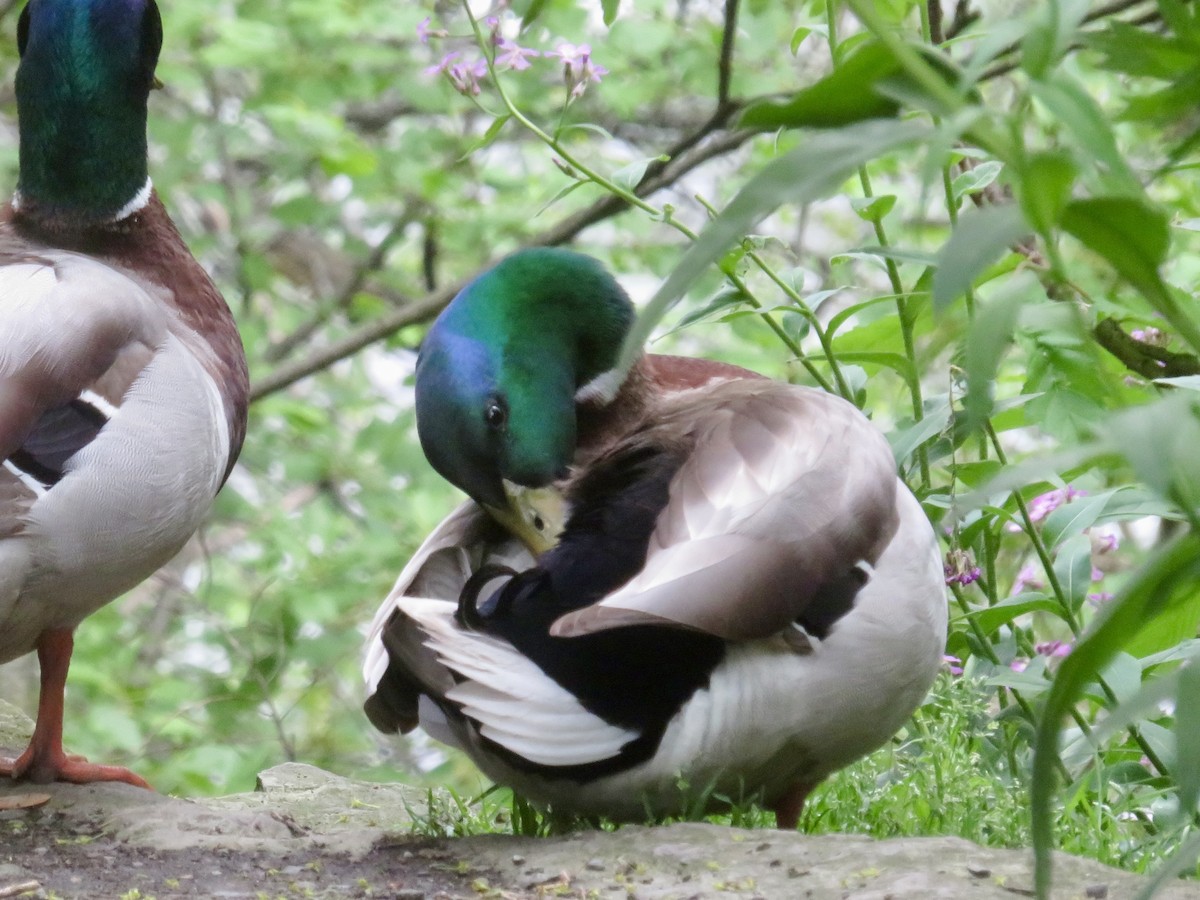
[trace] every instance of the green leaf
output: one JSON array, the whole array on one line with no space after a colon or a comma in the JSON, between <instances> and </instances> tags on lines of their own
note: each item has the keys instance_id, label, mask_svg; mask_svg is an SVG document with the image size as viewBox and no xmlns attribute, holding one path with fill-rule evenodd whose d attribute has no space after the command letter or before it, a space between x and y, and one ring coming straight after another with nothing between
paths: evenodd
<instances>
[{"instance_id":1,"label":"green leaf","mask_svg":"<svg viewBox=\"0 0 1200 900\"><path fill-rule=\"evenodd\" d=\"M1062 57L1069 47L1080 24L1088 10L1088 0L1059 0L1035 7L1042 18L1028 31L1022 44L1022 67L1035 78L1041 78Z\"/></svg>"},{"instance_id":2,"label":"green leaf","mask_svg":"<svg viewBox=\"0 0 1200 900\"><path fill-rule=\"evenodd\" d=\"M987 207L963 216L946 243L937 254L937 268L933 280L933 305L935 312L942 312L956 299L964 295L987 266L999 259L1008 248L1030 231L1018 207L1008 205Z\"/></svg>"},{"instance_id":3,"label":"green leaf","mask_svg":"<svg viewBox=\"0 0 1200 900\"><path fill-rule=\"evenodd\" d=\"M1035 230L1045 233L1058 224L1061 215L1070 197L1078 170L1069 155L1061 152L1047 151L1033 154L1020 172L1017 191L1023 212Z\"/></svg>"},{"instance_id":4,"label":"green leaf","mask_svg":"<svg viewBox=\"0 0 1200 900\"><path fill-rule=\"evenodd\" d=\"M835 127L868 119L895 116L899 108L897 103L878 94L874 87L880 80L901 71L901 65L889 48L877 41L872 40L861 45L843 60L831 74L798 92L785 103L767 99L753 104L741 115L741 127L766 130L805 127Z\"/></svg>"},{"instance_id":5,"label":"green leaf","mask_svg":"<svg viewBox=\"0 0 1200 900\"><path fill-rule=\"evenodd\" d=\"M653 328L702 272L760 220L783 203L805 203L820 199L837 189L860 165L884 153L916 142L929 134L929 127L917 121L899 122L865 122L835 131L814 134L798 147L773 161L747 182L729 204L703 231L645 307L624 341L619 368L625 372L642 353L642 347Z\"/></svg>"},{"instance_id":6,"label":"green leaf","mask_svg":"<svg viewBox=\"0 0 1200 900\"><path fill-rule=\"evenodd\" d=\"M949 427L951 416L951 408L947 399L935 408L926 408L923 418L887 434L887 438L898 466L905 466L917 448L944 431Z\"/></svg>"},{"instance_id":7,"label":"green leaf","mask_svg":"<svg viewBox=\"0 0 1200 900\"><path fill-rule=\"evenodd\" d=\"M854 363L862 363L890 368L897 372L908 381L916 377L912 363L904 354L881 351L852 351L848 350L836 353L837 360Z\"/></svg>"},{"instance_id":8,"label":"green leaf","mask_svg":"<svg viewBox=\"0 0 1200 900\"><path fill-rule=\"evenodd\" d=\"M1180 810L1185 813L1194 809L1200 796L1200 669L1194 661L1182 668L1176 701L1174 731L1176 742L1176 751L1172 773L1179 787L1179 800Z\"/></svg>"},{"instance_id":9,"label":"green leaf","mask_svg":"<svg viewBox=\"0 0 1200 900\"><path fill-rule=\"evenodd\" d=\"M1057 740L1061 722L1084 688L1107 663L1150 621L1195 591L1200 573L1200 534L1186 533L1160 549L1131 577L1114 601L1107 605L1104 615L1062 662L1046 700L1037 729L1031 790L1031 806L1035 867L1035 885L1039 896L1048 897L1052 879L1053 813L1051 800L1056 783Z\"/></svg>"},{"instance_id":10,"label":"green leaf","mask_svg":"<svg viewBox=\"0 0 1200 900\"><path fill-rule=\"evenodd\" d=\"M1200 444L1200 399L1191 391L1179 391L1159 401L1123 411L1111 417L1104 430L1105 438L1111 448L1125 456L1140 479L1149 487L1163 496L1190 508L1200 505L1200 455L1195 451Z\"/></svg>"},{"instance_id":11,"label":"green leaf","mask_svg":"<svg viewBox=\"0 0 1200 900\"><path fill-rule=\"evenodd\" d=\"M633 161L612 174L611 181L620 187L632 193L642 180L649 165L655 162L667 161L668 157L664 156L649 157Z\"/></svg>"},{"instance_id":12,"label":"green leaf","mask_svg":"<svg viewBox=\"0 0 1200 900\"><path fill-rule=\"evenodd\" d=\"M522 14L520 29L524 31L541 15L548 3L548 0L529 0ZM513 7L520 13L520 4L518 3Z\"/></svg>"},{"instance_id":13,"label":"green leaf","mask_svg":"<svg viewBox=\"0 0 1200 900\"><path fill-rule=\"evenodd\" d=\"M1019 276L1003 291L978 306L967 336L963 363L966 371L968 390L963 404L967 415L964 427L970 432L980 427L993 411L994 401L993 383L1001 360L1010 343L1024 296L1022 280Z\"/></svg>"},{"instance_id":14,"label":"green leaf","mask_svg":"<svg viewBox=\"0 0 1200 900\"><path fill-rule=\"evenodd\" d=\"M466 159L476 152L489 146L497 139L504 127L511 118L511 114L506 113L493 120L483 135L466 150L459 159L460 162Z\"/></svg>"},{"instance_id":15,"label":"green leaf","mask_svg":"<svg viewBox=\"0 0 1200 900\"><path fill-rule=\"evenodd\" d=\"M796 28L793 32L789 46L790 51L793 56L797 54L802 43L817 30L812 27L806 27L802 26ZM823 29L819 29L821 33L825 33Z\"/></svg>"},{"instance_id":16,"label":"green leaf","mask_svg":"<svg viewBox=\"0 0 1200 900\"><path fill-rule=\"evenodd\" d=\"M931 105L931 100L904 70L891 48L875 39L864 37L861 43L843 58L831 74L794 94L790 100L781 102L773 99L758 101L746 109L739 122L742 127L765 130L808 127L827 128L841 126L870 119L895 117L902 106L899 97L925 107ZM945 55L926 45L914 45L913 49L920 53L937 73L951 85L958 81L957 73Z\"/></svg>"},{"instance_id":17,"label":"green leaf","mask_svg":"<svg viewBox=\"0 0 1200 900\"><path fill-rule=\"evenodd\" d=\"M1158 270L1166 254L1170 241L1168 217L1163 211L1147 202L1135 198L1110 196L1071 201L1063 210L1062 227L1089 248L1107 260L1114 269L1152 302L1167 293Z\"/></svg>"},{"instance_id":18,"label":"green leaf","mask_svg":"<svg viewBox=\"0 0 1200 900\"><path fill-rule=\"evenodd\" d=\"M534 213L535 218L559 201L577 189L583 186L586 182L576 180L569 183L559 190Z\"/></svg>"},{"instance_id":19,"label":"green leaf","mask_svg":"<svg viewBox=\"0 0 1200 900\"><path fill-rule=\"evenodd\" d=\"M681 330L719 311L742 304L747 298L744 292L728 284L719 291L702 307L689 313L682 318L674 330Z\"/></svg>"},{"instance_id":20,"label":"green leaf","mask_svg":"<svg viewBox=\"0 0 1200 900\"><path fill-rule=\"evenodd\" d=\"M894 194L879 195L881 196L851 198L851 207L862 220L870 222L877 222L881 220L894 208L897 198Z\"/></svg>"},{"instance_id":21,"label":"green leaf","mask_svg":"<svg viewBox=\"0 0 1200 900\"><path fill-rule=\"evenodd\" d=\"M1078 610L1085 598L1091 583L1091 539L1085 534L1076 534L1063 542L1054 561L1054 570L1072 611Z\"/></svg>"},{"instance_id":22,"label":"green leaf","mask_svg":"<svg viewBox=\"0 0 1200 900\"><path fill-rule=\"evenodd\" d=\"M1110 500L1120 489L1079 498L1053 510L1042 525L1042 537L1047 547L1052 549L1071 536L1081 533L1096 522Z\"/></svg>"},{"instance_id":23,"label":"green leaf","mask_svg":"<svg viewBox=\"0 0 1200 900\"><path fill-rule=\"evenodd\" d=\"M1174 81L1196 64L1195 50L1184 42L1166 34L1159 34L1120 20L1108 20L1104 30L1087 34L1085 43L1105 54L1102 64L1105 69L1131 75L1154 78L1164 81Z\"/></svg>"},{"instance_id":24,"label":"green leaf","mask_svg":"<svg viewBox=\"0 0 1200 900\"><path fill-rule=\"evenodd\" d=\"M1067 128L1088 160L1094 161L1105 184L1112 193L1134 197L1144 197L1144 191L1139 180L1128 164L1118 146L1108 117L1088 92L1077 82L1058 71L1053 80L1033 82L1030 87L1035 98L1048 109L1055 120Z\"/></svg>"},{"instance_id":25,"label":"green leaf","mask_svg":"<svg viewBox=\"0 0 1200 900\"><path fill-rule=\"evenodd\" d=\"M1061 607L1056 601L1041 593L1021 593L1003 600L992 606L973 611L969 615L978 623L984 635L990 635L1003 625L1007 625L1020 616L1035 612L1061 613Z\"/></svg>"},{"instance_id":26,"label":"green leaf","mask_svg":"<svg viewBox=\"0 0 1200 900\"><path fill-rule=\"evenodd\" d=\"M1000 161L988 160L972 167L956 176L952 183L952 195L956 201L966 195L981 190L994 182L1004 166Z\"/></svg>"},{"instance_id":27,"label":"green leaf","mask_svg":"<svg viewBox=\"0 0 1200 900\"><path fill-rule=\"evenodd\" d=\"M1133 701L1140 692L1142 681L1142 668L1138 660L1126 651L1118 651L1104 667L1100 674L1105 684L1112 692L1118 705Z\"/></svg>"},{"instance_id":28,"label":"green leaf","mask_svg":"<svg viewBox=\"0 0 1200 900\"><path fill-rule=\"evenodd\" d=\"M601 0L601 5L604 25L610 28L617 17L620 4L620 0Z\"/></svg>"},{"instance_id":29,"label":"green leaf","mask_svg":"<svg viewBox=\"0 0 1200 900\"><path fill-rule=\"evenodd\" d=\"M828 335L832 337L845 323L858 313L872 306L884 303L892 304L894 310L895 295L888 294L871 298L865 301L854 304L839 312L830 319L826 329Z\"/></svg>"}]
</instances>

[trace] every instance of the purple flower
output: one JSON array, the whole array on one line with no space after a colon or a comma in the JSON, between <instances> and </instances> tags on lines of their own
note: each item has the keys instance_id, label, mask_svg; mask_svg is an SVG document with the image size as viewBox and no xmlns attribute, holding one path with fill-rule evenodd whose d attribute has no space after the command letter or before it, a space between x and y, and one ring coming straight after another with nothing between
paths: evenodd
<instances>
[{"instance_id":1,"label":"purple flower","mask_svg":"<svg viewBox=\"0 0 1200 900\"><path fill-rule=\"evenodd\" d=\"M417 26L416 32L419 42L424 45L428 44L430 38L443 38L447 36L447 32L442 29L430 29L431 17L426 16Z\"/></svg>"},{"instance_id":2,"label":"purple flower","mask_svg":"<svg viewBox=\"0 0 1200 900\"><path fill-rule=\"evenodd\" d=\"M1039 495L1032 500L1029 506L1031 521L1040 522L1054 510L1065 503L1069 502L1078 497L1086 495L1086 491L1077 490L1069 486Z\"/></svg>"},{"instance_id":3,"label":"purple flower","mask_svg":"<svg viewBox=\"0 0 1200 900\"><path fill-rule=\"evenodd\" d=\"M1135 329L1130 332L1130 336L1139 341L1154 346L1161 347L1167 345L1169 338L1159 329L1153 326L1149 326L1143 329Z\"/></svg>"},{"instance_id":4,"label":"purple flower","mask_svg":"<svg viewBox=\"0 0 1200 900\"><path fill-rule=\"evenodd\" d=\"M944 578L947 585L959 584L964 586L972 583L981 577L981 571L974 561L970 551L959 548L953 548L947 552L944 564Z\"/></svg>"},{"instance_id":5,"label":"purple flower","mask_svg":"<svg viewBox=\"0 0 1200 900\"><path fill-rule=\"evenodd\" d=\"M1113 599L1114 593L1103 591L1101 592L1095 592L1087 594L1087 600L1094 606L1101 606Z\"/></svg>"},{"instance_id":6,"label":"purple flower","mask_svg":"<svg viewBox=\"0 0 1200 900\"><path fill-rule=\"evenodd\" d=\"M555 51L545 54L549 56L556 56L562 59L564 64L564 77L571 99L577 99L582 96L588 83L600 83L602 76L608 74L608 69L591 61L591 45L583 44L578 46L563 42Z\"/></svg>"},{"instance_id":7,"label":"purple flower","mask_svg":"<svg viewBox=\"0 0 1200 900\"><path fill-rule=\"evenodd\" d=\"M1120 533L1115 530L1102 530L1097 529L1089 529L1089 534L1092 540L1092 549L1094 554L1102 555L1114 552L1120 547Z\"/></svg>"},{"instance_id":8,"label":"purple flower","mask_svg":"<svg viewBox=\"0 0 1200 900\"><path fill-rule=\"evenodd\" d=\"M1021 657L1017 657L1010 662L1009 667L1013 672L1023 672L1028 667L1029 661L1025 658Z\"/></svg>"},{"instance_id":9,"label":"purple flower","mask_svg":"<svg viewBox=\"0 0 1200 900\"><path fill-rule=\"evenodd\" d=\"M1051 658L1061 658L1067 656L1072 650L1072 643L1057 640L1053 640L1036 644L1034 649L1037 654Z\"/></svg>"},{"instance_id":10,"label":"purple flower","mask_svg":"<svg viewBox=\"0 0 1200 900\"><path fill-rule=\"evenodd\" d=\"M423 74L428 75L435 75L447 72L452 63L461 55L461 51L456 50L445 54L438 63L423 70Z\"/></svg>"},{"instance_id":11,"label":"purple flower","mask_svg":"<svg viewBox=\"0 0 1200 900\"><path fill-rule=\"evenodd\" d=\"M1041 578L1038 571L1031 562L1021 568L1013 585L1011 593L1015 595L1021 593L1027 588L1038 590L1044 588L1045 584Z\"/></svg>"},{"instance_id":12,"label":"purple flower","mask_svg":"<svg viewBox=\"0 0 1200 900\"><path fill-rule=\"evenodd\" d=\"M469 64L463 63L455 63L445 70L447 76L457 91L464 95L477 96L480 92L480 81L488 74L487 63L482 59L478 59Z\"/></svg>"},{"instance_id":13,"label":"purple flower","mask_svg":"<svg viewBox=\"0 0 1200 900\"><path fill-rule=\"evenodd\" d=\"M498 50L494 61L497 66L518 71L530 68L529 58L535 58L541 55L539 51L521 47L514 42L500 36L496 42Z\"/></svg>"},{"instance_id":14,"label":"purple flower","mask_svg":"<svg viewBox=\"0 0 1200 900\"><path fill-rule=\"evenodd\" d=\"M959 676L963 674L962 660L957 657L949 654L943 654L943 660L947 665L949 670L952 675Z\"/></svg>"}]
</instances>

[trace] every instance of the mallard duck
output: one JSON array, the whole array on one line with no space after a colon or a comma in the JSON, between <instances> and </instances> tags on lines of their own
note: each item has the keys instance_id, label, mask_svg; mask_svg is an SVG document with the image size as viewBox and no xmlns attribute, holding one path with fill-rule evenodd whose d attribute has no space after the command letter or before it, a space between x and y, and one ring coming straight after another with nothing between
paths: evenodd
<instances>
[{"instance_id":1,"label":"mallard duck","mask_svg":"<svg viewBox=\"0 0 1200 900\"><path fill-rule=\"evenodd\" d=\"M93 764L62 752L64 689L76 626L88 615L146 578L177 552L204 519L238 453L244 436L248 385L245 358L231 312L206 274L189 252L151 185L147 172L146 106L163 35L159 12L153 0L30 0L18 23L19 182L10 206L0 214L0 566L0 664L36 649L41 669L40 697L33 739L18 759L0 759L0 773L39 782L116 780L147 787L145 780L123 768Z\"/></svg>"},{"instance_id":2,"label":"mallard duck","mask_svg":"<svg viewBox=\"0 0 1200 900\"><path fill-rule=\"evenodd\" d=\"M511 256L467 286L439 316L421 347L416 374L416 411L420 442L433 468L471 497L425 541L378 612L369 636L364 668L370 721L385 733L421 728L463 751L492 779L557 812L635 821L756 797L785 829L795 827L807 793L827 775L888 741L923 699L941 663L946 631L945 577L933 531L917 500L899 480L887 441L851 403L819 390L779 383L732 366L697 359L644 355L623 378L615 364L634 311L622 288L595 259L562 249L533 249ZM557 515L537 494L549 486L562 494L566 507Z\"/></svg>"}]
</instances>

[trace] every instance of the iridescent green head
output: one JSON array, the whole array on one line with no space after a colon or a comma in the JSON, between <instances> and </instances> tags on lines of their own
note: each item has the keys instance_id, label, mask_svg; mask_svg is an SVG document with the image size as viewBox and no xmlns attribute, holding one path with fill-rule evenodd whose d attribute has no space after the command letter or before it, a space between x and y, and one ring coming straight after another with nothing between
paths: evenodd
<instances>
[{"instance_id":1,"label":"iridescent green head","mask_svg":"<svg viewBox=\"0 0 1200 900\"><path fill-rule=\"evenodd\" d=\"M536 489L564 476L574 454L576 439L576 403L578 391L615 367L621 343L633 320L633 308L626 294L597 260L565 249L539 248L515 253L468 285L439 316L422 345L415 380L418 430L424 453L438 472L483 505L498 509L506 505L504 482Z\"/></svg>"},{"instance_id":2,"label":"iridescent green head","mask_svg":"<svg viewBox=\"0 0 1200 900\"><path fill-rule=\"evenodd\" d=\"M162 41L162 24L155 0L30 0L18 22L18 47L21 57L16 79L20 137L19 201L21 209L48 223L92 224L116 220L120 213L148 195L146 122L147 102Z\"/></svg>"}]
</instances>

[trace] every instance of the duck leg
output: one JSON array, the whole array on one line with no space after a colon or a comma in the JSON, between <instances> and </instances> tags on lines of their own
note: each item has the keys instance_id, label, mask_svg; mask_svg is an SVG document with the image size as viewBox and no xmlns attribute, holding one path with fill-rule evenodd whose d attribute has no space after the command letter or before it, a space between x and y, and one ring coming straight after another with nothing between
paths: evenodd
<instances>
[{"instance_id":1,"label":"duck leg","mask_svg":"<svg viewBox=\"0 0 1200 900\"><path fill-rule=\"evenodd\" d=\"M65 755L62 743L65 684L73 647L73 629L47 629L38 638L37 651L40 668L40 690L38 712L33 735L27 749L16 760L0 757L0 774L43 784L60 781L82 784L103 781L119 781L150 790L150 785L139 776L122 767L92 764L82 757Z\"/></svg>"},{"instance_id":2,"label":"duck leg","mask_svg":"<svg viewBox=\"0 0 1200 900\"><path fill-rule=\"evenodd\" d=\"M808 795L818 782L798 782L790 787L784 794L767 807L776 816L776 827L781 830L793 830L797 828L799 818Z\"/></svg>"}]
</instances>

